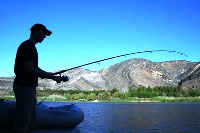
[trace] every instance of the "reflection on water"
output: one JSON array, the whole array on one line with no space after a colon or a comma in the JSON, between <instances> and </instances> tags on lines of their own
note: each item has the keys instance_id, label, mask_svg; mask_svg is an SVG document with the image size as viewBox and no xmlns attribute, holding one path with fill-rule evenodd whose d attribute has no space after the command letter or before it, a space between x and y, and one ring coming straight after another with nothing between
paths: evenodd
<instances>
[{"instance_id":1,"label":"reflection on water","mask_svg":"<svg viewBox=\"0 0 200 133\"><path fill-rule=\"evenodd\" d=\"M172 132L200 132L200 103L74 103L83 109L85 113L85 117L84 121L80 124L79 128L81 133L135 133L133 132L142 133L146 133L167 132L165 133ZM52 104L62 105L67 103L54 103Z\"/></svg>"}]
</instances>

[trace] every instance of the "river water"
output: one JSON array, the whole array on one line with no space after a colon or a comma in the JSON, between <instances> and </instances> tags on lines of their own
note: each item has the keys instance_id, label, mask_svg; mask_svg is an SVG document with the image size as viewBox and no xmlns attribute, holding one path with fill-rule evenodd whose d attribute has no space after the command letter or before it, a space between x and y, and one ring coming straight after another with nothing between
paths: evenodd
<instances>
[{"instance_id":1,"label":"river water","mask_svg":"<svg viewBox=\"0 0 200 133\"><path fill-rule=\"evenodd\" d=\"M179 133L177 132L186 133L200 133L200 103L110 103L78 102L74 104L82 108L85 114L84 121L79 125L80 133L162 133ZM67 102L55 102L51 103L47 103L48 105L53 106L58 106L60 105L71 104Z\"/></svg>"}]
</instances>

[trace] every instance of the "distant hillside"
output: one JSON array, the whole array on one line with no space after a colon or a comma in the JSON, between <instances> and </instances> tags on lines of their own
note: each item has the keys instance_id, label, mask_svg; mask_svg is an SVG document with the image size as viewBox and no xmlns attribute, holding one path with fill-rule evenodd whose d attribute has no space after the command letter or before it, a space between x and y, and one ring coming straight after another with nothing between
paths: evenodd
<instances>
[{"instance_id":1,"label":"distant hillside","mask_svg":"<svg viewBox=\"0 0 200 133\"><path fill-rule=\"evenodd\" d=\"M200 62L196 63L192 66L185 72L182 74L181 74L179 78L181 79L179 83L179 85L183 86L183 88L200 88Z\"/></svg>"},{"instance_id":2,"label":"distant hillside","mask_svg":"<svg viewBox=\"0 0 200 133\"><path fill-rule=\"evenodd\" d=\"M81 68L73 69L63 74L68 76L70 80L68 82L62 83L57 84L57 83L51 80L45 79L40 79L38 88L43 89L47 88L58 89L64 89L68 90L70 89L91 90L98 89L103 89L107 90L112 89L115 87L122 91L126 91L129 85L136 87L140 85L148 87L148 86L152 87L157 86L175 86L179 84L185 88L200 88L200 63L181 60L177 61L155 62L150 61L145 59L135 58L137 59L132 59L121 62L109 67L108 69L103 69L97 72ZM2 77L0 80L0 92L4 92L12 89L13 77Z\"/></svg>"}]
</instances>

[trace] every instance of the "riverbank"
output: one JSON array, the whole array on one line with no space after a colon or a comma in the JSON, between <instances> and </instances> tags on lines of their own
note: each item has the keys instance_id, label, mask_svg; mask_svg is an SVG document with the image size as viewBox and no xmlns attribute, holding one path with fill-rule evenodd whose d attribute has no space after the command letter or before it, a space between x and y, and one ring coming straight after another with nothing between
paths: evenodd
<instances>
[{"instance_id":1,"label":"riverbank","mask_svg":"<svg viewBox=\"0 0 200 133\"><path fill-rule=\"evenodd\" d=\"M90 91L80 90L68 90L60 89L56 90L50 89L40 90L38 89L36 93L37 99L39 101L56 101L83 102L200 102L200 89L184 89L179 86L172 87L168 86L155 87L153 88L148 87L140 86L137 88L130 86L129 85L128 90L129 91L123 92L116 88L114 88L110 90L94 90ZM11 100L15 100L13 91L9 91L11 92L0 94L0 98L8 99Z\"/></svg>"},{"instance_id":2,"label":"riverbank","mask_svg":"<svg viewBox=\"0 0 200 133\"><path fill-rule=\"evenodd\" d=\"M92 101L88 101L85 99L69 100L66 98L62 96L56 95L51 95L53 96L45 97L37 97L37 101L40 102L40 101L57 102L200 102L200 97L160 97L146 98L130 97L126 99L122 100L118 98L114 98L109 100L99 100L97 99ZM0 96L0 99L13 100L15 100L15 97L13 96Z\"/></svg>"}]
</instances>

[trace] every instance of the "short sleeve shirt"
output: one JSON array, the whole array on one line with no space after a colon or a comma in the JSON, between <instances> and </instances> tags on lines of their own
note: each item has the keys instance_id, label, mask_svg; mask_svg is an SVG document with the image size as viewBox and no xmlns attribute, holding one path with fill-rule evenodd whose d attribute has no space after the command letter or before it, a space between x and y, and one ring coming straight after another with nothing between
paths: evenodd
<instances>
[{"instance_id":1,"label":"short sleeve shirt","mask_svg":"<svg viewBox=\"0 0 200 133\"><path fill-rule=\"evenodd\" d=\"M37 50L35 46L30 40L27 40L20 44L20 46L18 48L16 56L15 61L14 71L16 76L14 82L15 83L20 86L25 87L37 87L38 85L38 77L34 75L28 74L26 71L24 62L28 61L32 61L34 67L38 67L38 55Z\"/></svg>"}]
</instances>

